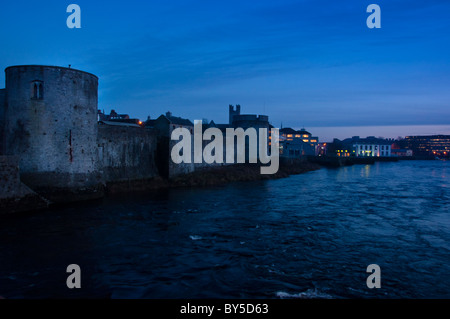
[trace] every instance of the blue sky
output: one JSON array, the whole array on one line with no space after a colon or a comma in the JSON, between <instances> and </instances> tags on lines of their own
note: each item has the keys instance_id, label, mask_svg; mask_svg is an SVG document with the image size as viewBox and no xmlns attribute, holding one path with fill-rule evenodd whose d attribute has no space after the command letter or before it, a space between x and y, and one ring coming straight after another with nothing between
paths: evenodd
<instances>
[{"instance_id":1,"label":"blue sky","mask_svg":"<svg viewBox=\"0 0 450 319\"><path fill-rule=\"evenodd\" d=\"M154 118L169 110L175 115L195 119L206 118L221 123L228 121L228 104L241 104L244 113L267 114L275 126L307 127L426 126L450 124L450 1L356 0L326 1L315 0L293 1L210 1L76 1L27 1L3 2L0 6L0 68L23 64L67 65L96 74L99 78L99 109L113 110L143 119L149 115ZM382 12L382 29L368 29L366 8L371 2L380 5ZM74 2L81 7L82 29L68 29L66 7ZM0 80L0 87L4 87L4 76ZM383 136L383 132L375 132L371 135Z\"/></svg>"}]
</instances>

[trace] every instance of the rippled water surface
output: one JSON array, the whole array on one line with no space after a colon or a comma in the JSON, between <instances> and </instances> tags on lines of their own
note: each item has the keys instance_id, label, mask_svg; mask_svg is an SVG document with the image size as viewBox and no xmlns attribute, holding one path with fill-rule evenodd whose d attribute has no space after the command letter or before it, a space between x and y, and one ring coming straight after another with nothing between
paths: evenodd
<instances>
[{"instance_id":1,"label":"rippled water surface","mask_svg":"<svg viewBox=\"0 0 450 319\"><path fill-rule=\"evenodd\" d=\"M382 163L321 170L278 180L236 183L214 188L174 189L147 194L119 196L92 203L0 218L0 296L8 298L103 297L122 298L272 298L295 297L330 298L450 298L450 162L436 161L405 161L396 163ZM66 287L68 264L80 264L82 288L73 292ZM366 285L368 264L378 264L381 268L381 289L369 290Z\"/></svg>"}]
</instances>

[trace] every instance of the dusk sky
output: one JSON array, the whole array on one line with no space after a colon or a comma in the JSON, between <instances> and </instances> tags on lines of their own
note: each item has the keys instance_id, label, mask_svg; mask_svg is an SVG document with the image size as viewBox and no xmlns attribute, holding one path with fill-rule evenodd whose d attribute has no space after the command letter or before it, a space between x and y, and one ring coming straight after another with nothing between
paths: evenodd
<instances>
[{"instance_id":1,"label":"dusk sky","mask_svg":"<svg viewBox=\"0 0 450 319\"><path fill-rule=\"evenodd\" d=\"M394 137L416 134L450 133L450 0L410 0L368 1L352 0L330 1L311 0L297 1L220 1L130 1L43 0L39 1L3 1L0 7L0 69L13 65L34 64L67 66L92 73L99 77L99 107L109 113L111 109L142 119L155 118L169 110L175 115L195 120L205 118L220 123L228 122L228 104L241 104L243 113L269 115L271 123L277 127L305 127L322 139L349 137L353 135ZM366 7L374 2L381 7L381 29L368 29ZM81 29L68 29L66 8L73 2L81 7ZM0 76L0 89L5 85L4 76ZM341 127L334 133L330 128Z\"/></svg>"}]
</instances>

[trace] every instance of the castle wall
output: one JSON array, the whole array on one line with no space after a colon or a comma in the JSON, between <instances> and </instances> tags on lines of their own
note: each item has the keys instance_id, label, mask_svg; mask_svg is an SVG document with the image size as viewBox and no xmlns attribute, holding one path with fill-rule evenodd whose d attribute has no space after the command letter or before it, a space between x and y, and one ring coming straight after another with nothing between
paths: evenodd
<instances>
[{"instance_id":1,"label":"castle wall","mask_svg":"<svg viewBox=\"0 0 450 319\"><path fill-rule=\"evenodd\" d=\"M38 195L22 183L21 184L19 173L19 157L4 156L0 156L0 215L3 214L38 209L47 207L48 203Z\"/></svg>"},{"instance_id":2,"label":"castle wall","mask_svg":"<svg viewBox=\"0 0 450 319\"><path fill-rule=\"evenodd\" d=\"M155 130L134 127L99 125L98 130L99 164L102 175L105 182L116 182L130 180L139 180L152 178L159 175L156 160L157 135Z\"/></svg>"},{"instance_id":3,"label":"castle wall","mask_svg":"<svg viewBox=\"0 0 450 319\"><path fill-rule=\"evenodd\" d=\"M170 139L169 144L168 165L169 165L168 170L168 177L171 178L180 175L187 174L191 173L195 171L195 166L198 164L194 164L194 138L192 134L191 139L191 163L185 163L175 164L172 160L171 154L173 146L180 142L171 140Z\"/></svg>"},{"instance_id":4,"label":"castle wall","mask_svg":"<svg viewBox=\"0 0 450 319\"><path fill-rule=\"evenodd\" d=\"M0 89L0 155L4 155L5 153L5 134L4 130L5 126L5 121L6 101L6 89Z\"/></svg>"},{"instance_id":5,"label":"castle wall","mask_svg":"<svg viewBox=\"0 0 450 319\"><path fill-rule=\"evenodd\" d=\"M181 175L192 173L202 169L215 167L219 166L228 165L226 162L226 153L225 136L223 142L224 142L222 151L223 153L223 163L210 163L212 164L206 163L203 158L202 163L194 163L194 138L192 134L191 139L191 157L192 163L185 163L175 164L172 160L171 156L170 156L173 146L177 144L180 141L170 141L169 144L169 151L170 149L168 161L169 165L169 178ZM211 141L202 140L202 153L205 148ZM235 158L236 156L236 144L235 146Z\"/></svg>"},{"instance_id":6,"label":"castle wall","mask_svg":"<svg viewBox=\"0 0 450 319\"><path fill-rule=\"evenodd\" d=\"M97 171L97 126L98 78L94 75L73 69L47 66L14 66L6 69L7 111L5 115L6 125L6 154L20 157L21 180L34 189L45 188L59 188L66 189L95 186L102 181ZM36 82L40 86L37 94L35 86Z\"/></svg>"}]
</instances>

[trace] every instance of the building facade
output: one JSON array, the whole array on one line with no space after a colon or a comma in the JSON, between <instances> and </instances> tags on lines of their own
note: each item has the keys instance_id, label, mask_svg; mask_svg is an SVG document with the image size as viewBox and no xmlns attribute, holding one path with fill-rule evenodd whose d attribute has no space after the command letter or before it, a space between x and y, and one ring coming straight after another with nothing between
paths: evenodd
<instances>
[{"instance_id":1,"label":"building facade","mask_svg":"<svg viewBox=\"0 0 450 319\"><path fill-rule=\"evenodd\" d=\"M334 139L333 143L327 145L327 151L328 155L332 155L340 157L348 157L352 156L359 157L391 157L391 147L392 141L390 140L380 138L376 138L372 136L365 138L361 138L358 136L354 136L354 137L346 139L342 141Z\"/></svg>"},{"instance_id":2,"label":"building facade","mask_svg":"<svg viewBox=\"0 0 450 319\"><path fill-rule=\"evenodd\" d=\"M297 157L306 155L317 156L319 141L318 137L313 137L312 134L307 131L303 128L300 130L295 130L291 128L281 128L280 131L280 155L286 157Z\"/></svg>"},{"instance_id":3,"label":"building facade","mask_svg":"<svg viewBox=\"0 0 450 319\"><path fill-rule=\"evenodd\" d=\"M423 156L449 157L450 157L450 135L431 135L429 136L409 136L405 138L407 148L413 151L414 155Z\"/></svg>"}]
</instances>

